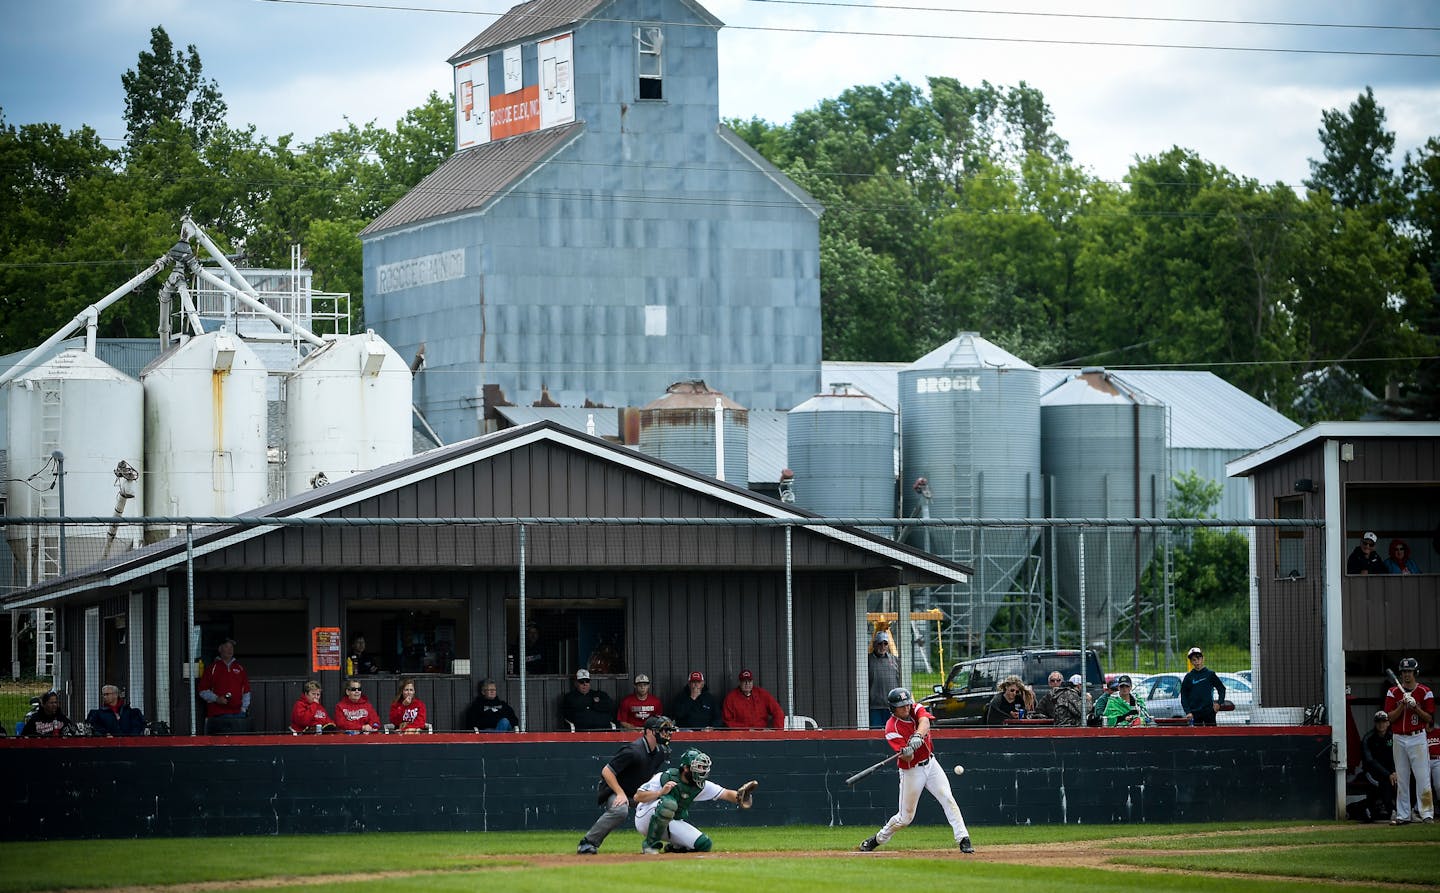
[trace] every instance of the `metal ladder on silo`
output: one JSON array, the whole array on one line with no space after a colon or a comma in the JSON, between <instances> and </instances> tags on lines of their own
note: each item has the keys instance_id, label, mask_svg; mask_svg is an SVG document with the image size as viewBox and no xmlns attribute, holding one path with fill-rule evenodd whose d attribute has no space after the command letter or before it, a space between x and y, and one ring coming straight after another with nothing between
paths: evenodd
<instances>
[{"instance_id":1,"label":"metal ladder on silo","mask_svg":"<svg viewBox=\"0 0 1440 893\"><path fill-rule=\"evenodd\" d=\"M48 457L61 448L63 394L59 383L53 380L41 382L40 445L42 454ZM36 676L43 677L53 675L56 650L56 626L54 609L41 607L36 610ZM37 534L36 583L59 576L62 570L60 559L61 527L42 525ZM60 517L58 485L40 491L38 502L40 517Z\"/></svg>"}]
</instances>

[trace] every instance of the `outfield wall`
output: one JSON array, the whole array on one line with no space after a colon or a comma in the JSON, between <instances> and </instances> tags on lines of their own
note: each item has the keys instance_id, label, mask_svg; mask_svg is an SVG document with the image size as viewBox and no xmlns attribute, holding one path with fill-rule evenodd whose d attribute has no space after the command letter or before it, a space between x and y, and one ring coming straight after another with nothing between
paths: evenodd
<instances>
[{"instance_id":1,"label":"outfield wall","mask_svg":"<svg viewBox=\"0 0 1440 893\"><path fill-rule=\"evenodd\" d=\"M595 789L600 768L631 733L467 735L12 740L0 741L0 763L5 781L2 839L243 835L383 831L584 829L597 817ZM964 777L948 776L968 823L975 826L1061 823L1114 824L1335 818L1329 728L1311 727L1110 730L999 729L937 731L937 757L948 770L963 763ZM687 746L702 747L715 761L711 779L731 788L753 777L761 782L755 810L745 812L726 804L699 804L691 814L695 824L708 829L737 825L825 824L855 826L858 840L894 813L898 788L893 764L850 789L842 780L891 753L876 732L686 732L676 736L674 762ZM944 823L934 799L923 795L916 823Z\"/></svg>"}]
</instances>

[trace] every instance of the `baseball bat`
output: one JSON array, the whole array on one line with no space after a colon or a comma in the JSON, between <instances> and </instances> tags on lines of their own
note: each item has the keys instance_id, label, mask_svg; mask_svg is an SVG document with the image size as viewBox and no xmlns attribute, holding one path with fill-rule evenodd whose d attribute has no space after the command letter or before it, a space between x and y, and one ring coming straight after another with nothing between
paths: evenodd
<instances>
[{"instance_id":1,"label":"baseball bat","mask_svg":"<svg viewBox=\"0 0 1440 893\"><path fill-rule=\"evenodd\" d=\"M1390 683L1394 686L1398 688L1401 686L1395 674L1390 668L1386 668L1385 673Z\"/></svg>"},{"instance_id":2,"label":"baseball bat","mask_svg":"<svg viewBox=\"0 0 1440 893\"><path fill-rule=\"evenodd\" d=\"M898 751L889 757L851 776L844 781L846 785L851 786L864 779L889 763L897 759L901 755Z\"/></svg>"}]
</instances>

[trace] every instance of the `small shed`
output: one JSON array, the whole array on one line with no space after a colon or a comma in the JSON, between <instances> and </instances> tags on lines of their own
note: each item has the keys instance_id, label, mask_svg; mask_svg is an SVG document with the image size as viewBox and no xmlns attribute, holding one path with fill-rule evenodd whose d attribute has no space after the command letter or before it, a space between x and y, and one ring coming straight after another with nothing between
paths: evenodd
<instances>
[{"instance_id":1,"label":"small shed","mask_svg":"<svg viewBox=\"0 0 1440 893\"><path fill-rule=\"evenodd\" d=\"M362 680L373 703L389 703L401 675L413 677L437 730L455 730L480 678L496 678L501 696L520 709L528 731L559 730L558 701L600 637L619 648L620 670L595 674L596 684L620 699L637 671L653 677L657 693L670 694L694 669L703 672L721 695L746 668L785 705L829 728L858 726L864 703L865 594L871 590L963 583L970 570L857 529L803 525L813 514L546 420L448 446L258 509L256 519L437 519L451 522L396 526L282 526L223 523L195 527L191 540L172 539L6 597L5 609L54 607L60 622L60 671L69 712L81 715L97 703L100 684L117 681L128 688L131 702L178 731L188 729L193 708L192 635L204 659L221 639L232 636L255 689L252 725L256 731L282 731L305 678L320 678L326 705L339 701L344 671L320 669L315 643L322 631L337 630L346 643L359 631L406 663ZM536 673L516 661L524 596L526 609L564 620ZM586 523L583 519L673 519L673 524Z\"/></svg>"}]
</instances>

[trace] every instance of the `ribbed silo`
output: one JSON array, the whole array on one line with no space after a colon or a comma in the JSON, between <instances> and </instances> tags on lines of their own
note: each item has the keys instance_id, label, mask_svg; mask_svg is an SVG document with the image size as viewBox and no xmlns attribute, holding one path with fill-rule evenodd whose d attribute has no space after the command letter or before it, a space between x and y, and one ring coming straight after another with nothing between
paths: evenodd
<instances>
[{"instance_id":1,"label":"ribbed silo","mask_svg":"<svg viewBox=\"0 0 1440 893\"><path fill-rule=\"evenodd\" d=\"M286 381L286 494L293 495L342 478L410 457L413 453L411 375L408 365L390 346L372 332L336 339L305 357Z\"/></svg>"},{"instance_id":2,"label":"ribbed silo","mask_svg":"<svg viewBox=\"0 0 1440 893\"><path fill-rule=\"evenodd\" d=\"M1166 406L1101 369L1089 368L1064 380L1041 397L1042 464L1049 504L1048 516L1060 518L1112 518L1161 517L1168 491L1166 459ZM1088 639L1109 639L1119 621L1132 615L1137 585L1154 552L1154 532L1142 529L1115 527L1085 528L1084 594ZM1056 594L1071 611L1080 611L1079 528L1058 528L1054 532Z\"/></svg>"},{"instance_id":3,"label":"ribbed silo","mask_svg":"<svg viewBox=\"0 0 1440 893\"><path fill-rule=\"evenodd\" d=\"M710 389L703 381L694 380L672 383L665 395L640 409L639 449L645 454L715 477L717 468L716 405L719 400L722 432L724 480L742 488L748 486L748 410L718 392Z\"/></svg>"},{"instance_id":4,"label":"ribbed silo","mask_svg":"<svg viewBox=\"0 0 1440 893\"><path fill-rule=\"evenodd\" d=\"M895 518L897 510L895 475L895 412L849 383L833 383L828 391L802 402L787 414L787 461L795 476L793 486L796 504L822 516L857 518ZM891 528L870 528L879 534L894 535Z\"/></svg>"},{"instance_id":5,"label":"ribbed silo","mask_svg":"<svg viewBox=\"0 0 1440 893\"><path fill-rule=\"evenodd\" d=\"M972 332L962 334L899 372L903 499L906 517L1036 517L1041 513L1039 375L1034 367ZM911 528L905 540L939 555L969 564L975 571L969 582L935 591L931 600L950 617L950 634L967 637L973 647L1003 604L1021 602L1027 607L1037 601L1034 546L1039 535L1033 530L971 527L965 529ZM914 486L919 477L927 480L924 489Z\"/></svg>"},{"instance_id":6,"label":"ribbed silo","mask_svg":"<svg viewBox=\"0 0 1440 893\"><path fill-rule=\"evenodd\" d=\"M257 356L238 336L222 331L194 337L164 353L140 373L145 395L145 494L147 510L151 515L180 516L230 516L261 506L267 501L266 400L267 371ZM161 538L173 532L169 528L147 531L147 537Z\"/></svg>"},{"instance_id":7,"label":"ribbed silo","mask_svg":"<svg viewBox=\"0 0 1440 893\"><path fill-rule=\"evenodd\" d=\"M8 511L9 516L61 516L62 487L55 477L60 467L53 454L59 452L63 458L63 514L67 516L143 516L144 503L136 477L143 458L143 389L141 383L82 350L67 350L7 383L8 395L7 447L9 460ZM64 570L72 571L135 548L143 538L137 524L69 526L64 531ZM61 574L60 527L9 526L5 533L21 566L22 579L32 584Z\"/></svg>"}]
</instances>

